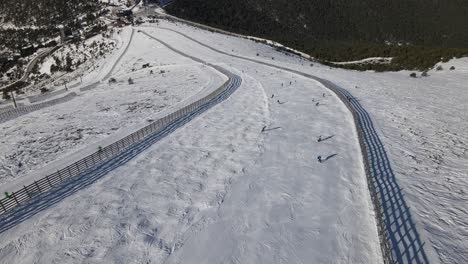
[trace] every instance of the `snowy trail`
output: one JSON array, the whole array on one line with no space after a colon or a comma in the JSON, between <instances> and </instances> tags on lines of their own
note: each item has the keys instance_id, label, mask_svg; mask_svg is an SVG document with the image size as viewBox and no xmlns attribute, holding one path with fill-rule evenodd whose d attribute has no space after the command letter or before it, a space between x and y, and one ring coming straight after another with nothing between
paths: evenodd
<instances>
[{"instance_id":1,"label":"snowy trail","mask_svg":"<svg viewBox=\"0 0 468 264\"><path fill-rule=\"evenodd\" d=\"M18 234L18 238L11 240L1 246L0 254L3 260L27 263L34 261L45 263L72 263L78 259L97 262L148 263L161 263L157 260L169 255L177 242L176 232L180 232L181 226L190 226L196 211L210 204L217 204L222 197L225 188L229 183L226 178L207 177L206 173L221 172L222 176L236 174L243 168L239 160L254 156L257 151L255 144L259 137L249 132L251 125L264 115L255 113L264 111L260 108L254 108L248 113L224 117L219 111L228 111L232 108L223 104L208 112L204 118L188 124L194 132L190 138L185 135L172 135L158 147L151 147L146 155L140 155L137 159L129 161L129 165L120 167L120 162L126 162L139 151L149 147L150 141L144 143L137 148L125 153L114 163L90 173L89 177L83 177L59 190L43 197L48 202L40 201L46 208L95 181L109 170L113 170L110 175L74 196L70 203L58 203L54 209L40 212L41 216L26 220L34 210L19 217L12 217L11 221L33 221L41 227L30 229L25 223L3 233L4 237L11 237L7 234ZM253 106L259 92L253 90L235 100L236 108L248 101ZM177 187L177 197L164 190L173 188L166 178L168 174L182 181ZM221 131L226 131L215 140L195 131L205 128L207 120L211 125L208 132L213 135ZM155 177L142 177L142 173L152 171ZM218 100L224 99L232 90L226 90ZM160 190L158 195L147 195L154 192L154 185ZM180 218L184 220L178 224L168 220ZM22 245L19 251L13 252L8 249ZM226 137L241 144L233 146ZM178 127L189 120L180 120ZM198 205L192 203L198 195ZM245 122L241 125L238 118L242 118ZM228 118L232 122L219 122ZM199 145L199 149L186 148ZM238 83L239 79L233 78L234 84ZM171 166L173 162L183 166ZM178 227L172 232L171 225ZM159 140L157 135L150 140ZM170 127L167 133L176 128ZM172 142L176 136L177 143ZM186 192L194 192L190 196ZM43 255L44 250L49 254ZM160 158L151 159L155 156Z\"/></svg>"},{"instance_id":2,"label":"snowy trail","mask_svg":"<svg viewBox=\"0 0 468 264\"><path fill-rule=\"evenodd\" d=\"M352 111L358 112L358 118L356 121L356 127L362 130L361 141L365 143L362 150L367 152L365 155L367 165L370 169L369 184L372 184L371 188L375 189L377 197L375 197L380 207L379 213L383 223L382 230L383 234L383 250L384 254L390 254L394 262L399 263L428 263L425 244L418 231L415 223L411 216L410 211L395 177L385 150L374 128L369 115L361 105L354 98L349 92L331 82L306 73L257 60L224 52L194 39L187 35L178 31L169 28L159 27L160 29L168 30L181 35L186 38L211 50L225 55L261 64L293 73L318 81L338 95L342 95L342 100L344 104L348 104L348 98L351 98L350 104Z\"/></svg>"},{"instance_id":3,"label":"snowy trail","mask_svg":"<svg viewBox=\"0 0 468 264\"><path fill-rule=\"evenodd\" d=\"M101 167L57 190L43 195L31 206L17 211L16 215L6 219L0 242L0 257L4 262L38 263L205 263L209 262L276 263L381 263L379 241L371 203L366 184L362 158L359 154L359 145L351 114L337 97L330 96L324 87L309 79L269 67L226 57L166 34L149 34L190 56L193 54L241 76L243 84L227 99L228 91L218 99L224 101L188 123L190 116L166 130L167 135L156 135ZM317 143L317 135L333 135L324 142ZM322 154L327 160L319 164L314 158ZM166 50L154 49L164 55ZM314 100L320 101L320 106L315 106Z\"/></svg>"},{"instance_id":4,"label":"snowy trail","mask_svg":"<svg viewBox=\"0 0 468 264\"><path fill-rule=\"evenodd\" d=\"M201 261L207 256L205 255L209 255L211 256L210 261L213 262L219 262L224 257L228 257L226 256L221 255L224 254L234 254L231 256L229 256L229 259L233 259L237 257L243 259L248 263L270 263L277 262L273 259L269 259L264 256L266 256L270 254L273 258L279 254L280 255L282 254L280 249L279 251L273 250L272 251L268 253L262 252L262 254L259 253L257 257L252 255L257 255L253 253L244 255L245 252L238 252L234 253L230 251L228 252L222 251L222 250L218 252L216 250L212 255L211 252L206 252L206 243L208 243L208 241L203 241L204 238L208 239L214 237L218 232L222 232L219 230L224 230L225 228L230 229L230 227L225 227L227 226L221 225L224 227L221 227L216 224L211 231L205 234L199 235L198 234L195 236L196 242L192 240L189 246L184 246L181 250L182 253L180 253L182 257L181 258L175 257L174 259L174 263L179 263L180 259L185 259L182 262L196 263ZM360 262L364 261L365 262L369 261L369 259L375 259L375 256L372 256L373 251L366 256L367 255L360 255L360 254L363 250L357 248L362 245L356 245L354 249L346 248L350 245L345 245L348 243L344 243L343 248L340 249L342 253L336 253L328 252L331 254L327 257L329 258L328 260L322 259L319 258L324 256L323 255L318 253L320 251L324 251L324 248L318 247L317 253L316 251L315 254L308 255L304 252L301 252L306 255L302 255L300 259L314 259L319 262L322 261L329 261L333 259L338 258L340 258L336 256L340 256L343 254L348 254L348 260L351 262ZM259 162L264 165L270 163L274 164L276 162L280 163L280 160L284 162L284 161L289 160L286 164L289 164L287 165L283 165L289 169L284 169L283 173L289 170L290 171L294 171L294 161L289 161L290 157L291 159L290 154L295 151L289 150L286 147L285 149L280 151L276 148L276 153L272 156L268 156L265 161ZM252 236L254 237L250 242L250 243L245 242L247 243L237 246L244 248L256 248L255 244L262 240L262 239L257 236ZM239 243L239 239L235 239L238 237L236 235L229 232L227 234L226 232L226 237L220 238L219 242L223 241L223 238L234 243ZM250 197L250 195L256 196L251 193L240 190L236 190L232 192L236 198L238 193L239 193L239 197ZM304 170L299 170L297 174L300 175L297 180L297 182L306 182L309 180L302 178L300 178L307 174ZM364 191L364 194L360 194L366 196L366 192L365 183L362 185L353 187L353 189L357 189L361 191ZM191 46L192 52L194 52L198 54L203 54L207 57L207 52L203 52L199 49L198 48L195 52L195 48L192 44ZM373 229L368 227L369 230L365 231L361 230L363 233L367 233L367 238L368 236L369 241L372 241L372 237L371 232L368 232ZM291 242L288 242L284 241L284 238L280 238L276 241L278 246L279 245L283 245ZM301 98L308 98L312 102L314 98L311 94L301 94ZM238 205L239 207L239 203L244 204L245 204L245 202L235 201L237 202L233 202L233 207L235 207L236 208L231 210L239 210ZM298 116L296 115L304 110L302 109L295 109L296 110L289 112L290 115L294 115ZM328 224L322 223L323 227L319 227L315 226L313 228L309 226L309 228L314 229L320 229L318 230L327 229L323 226L325 226ZM300 128L296 129L298 130L311 131L306 128L304 128L304 122L301 122ZM288 127L288 132L291 128L291 130L295 131L294 125L289 123L285 126ZM287 138L283 138L279 141L288 142L293 142L296 140ZM252 212L255 212L255 210L246 210L246 211L248 215L244 217L248 219L249 219ZM354 152L359 153L359 148L358 148L354 150L348 150L342 152L347 153ZM232 215L228 217L225 218L229 220L216 220L222 222L227 221L231 224L232 224L230 218L231 220ZM333 179L328 183L324 183L324 185L328 185L333 183L332 182L336 183L338 181L339 183L339 180ZM229 245L223 244L219 246L222 248L229 248L233 245ZM283 153L284 157L283 155L280 159L276 159L273 157L277 157L278 153ZM285 175L281 173L280 173L277 180L280 180L285 177ZM244 65L239 67L241 67L245 70L252 70L245 67L245 64L237 64L238 65ZM291 234L289 235L295 236L297 235L295 231L287 231ZM193 255L195 255L194 254L200 257L200 259L195 258L192 261L192 257L188 257ZM316 140L314 139L307 139L309 140L304 140L304 142L312 142ZM344 224L342 222L341 224L341 219L342 218L338 217L334 219L336 220L337 218L339 222L340 221L340 226ZM291 100L296 104L298 99L296 98L292 98ZM332 240L333 242L333 238L330 239L330 237L335 237L329 233L328 234L328 239ZM263 210L260 214L259 218L261 218L266 217L261 215L265 213ZM339 127L341 126L346 127L342 129L349 128L347 127L349 126L341 124L337 126ZM378 242L376 242L372 247L376 246L375 247L374 249L378 248ZM278 119L282 120L286 120L287 118L286 116L284 116ZM237 230L235 226L239 224L237 221L231 229L233 229L233 228ZM295 259L287 259L290 261L296 262L299 258ZM308 241L308 243L304 243L309 245L314 244L315 246L314 242ZM338 99L336 98L335 104L341 105L340 104ZM281 100L286 100L287 103L288 101L289 100L285 98L287 97L281 97ZM262 83L264 81L270 82L269 78L268 79L268 76L266 81L263 77ZM332 120L337 117L331 117L331 116L326 120ZM299 204L299 208L303 209L304 204ZM341 187L342 186L339 186L332 189L338 188L337 192L339 192ZM161 32L160 30L158 33L158 37L162 37ZM314 121L312 116L312 120L308 121L312 124L314 124ZM281 166L277 167L273 167L272 169L277 169L283 167ZM341 108L340 111L346 111L346 108ZM180 42L180 41L177 43L185 43L186 46L189 43L185 42ZM334 154L330 153L330 158L334 157ZM247 185L243 181L242 186L244 187ZM205 243L200 243L199 239L202 239L202 242L207 242ZM326 236L320 239L327 240ZM240 221L244 221L244 220L248 222L248 220L244 219L242 220L238 220ZM293 252L289 252L285 255L289 255ZM219 58L217 58L213 60L222 60ZM331 111L331 112L336 114L336 109L335 111ZM301 161L302 163L304 157L301 157ZM276 193L276 191L271 190L272 193ZM360 197L361 199L366 200L366 198ZM175 42L170 43L175 46ZM343 228L343 230L348 230L348 228ZM252 230L246 230L247 233L251 231ZM274 230L270 230L270 232L274 233ZM303 245L298 245L299 249ZM333 246L329 245L329 248L333 248ZM350 256L348 252L353 252ZM231 63L236 64L234 61L231 61ZM274 74L279 74L282 72L278 72ZM350 130L352 130L352 121ZM164 35L165 38L168 38L168 36ZM264 170L263 166L260 170ZM334 210L330 208L329 208L332 212ZM352 254L356 254L355 256L351 256ZM187 50L185 45L184 50ZM272 142L271 145L276 145ZM276 199L281 200L280 197ZM260 202L258 204L262 204L264 203ZM305 215L307 213L301 212ZM292 194L293 193L295 192L291 190ZM209 47L207 48L211 49L213 48ZM307 93L311 92L307 90ZM294 224L298 224L296 221ZM233 237L230 240L229 237ZM258 200L257 202L256 200L256 205L257 205ZM354 183L358 185L360 184L356 183ZM259 227L257 227L261 229L263 228ZM300 166L304 166L302 165L297 165ZM275 184L273 183L268 183L271 184ZM361 188L364 186L364 189ZM176 41L174 40L170 39L173 41ZM269 66L271 65L267 65L265 66ZM303 75L302 73L299 75ZM310 156L314 156L309 154ZM266 165L267 167L268 169L268 165ZM356 198L358 197L354 197L352 198ZM268 212L268 209L264 209L267 210ZM355 210L359 211L358 209ZM331 221L330 219L327 220ZM317 94L314 95L317 96ZM268 222L268 220L265 221ZM368 224L368 222L365 223ZM339 230L338 233L340 233ZM315 243L317 243L316 240ZM357 139L357 134L356 137ZM292 168L289 167L291 166ZM309 195L304 195L307 196ZM339 211L341 210L336 210ZM300 223L299 226L301 225ZM306 225L308 224L303 224ZM312 240L314 239L313 237ZM193 243L194 245L191 244ZM366 244L368 243L363 243ZM197 253L194 252L199 252Z\"/></svg>"},{"instance_id":5,"label":"snowy trail","mask_svg":"<svg viewBox=\"0 0 468 264\"><path fill-rule=\"evenodd\" d=\"M142 141L102 164L99 164L96 168L92 168L76 178L72 178L69 182L71 188L64 188L60 185L34 198L29 202L23 204L11 212L2 217L2 228L0 232L7 230L13 226L18 224L34 214L43 210L51 205L93 182L115 168L124 164L159 140L173 132L178 128L181 127L197 116L203 113L215 105L227 99L242 83L242 78L217 65L208 65L228 77L228 81L221 86L220 91L213 91L210 95L214 93L216 95L205 103L202 104L193 110L175 120L160 131L146 138ZM202 60L192 56L187 55L178 50L173 48L162 41L150 36L150 37L164 45L171 50L183 56L201 63L208 64ZM85 183L82 183L83 179Z\"/></svg>"},{"instance_id":6,"label":"snowy trail","mask_svg":"<svg viewBox=\"0 0 468 264\"><path fill-rule=\"evenodd\" d=\"M82 93L69 102L48 107L23 116L0 125L0 129L3 135L0 141L0 179L1 191L11 192L31 183L36 179L52 173L95 151L97 145L105 146L111 140L117 140L147 124L151 119L155 120L167 111L173 111L187 100L196 100L200 95L209 93L214 87L218 87L228 78L215 70L178 55L151 39L146 40L137 35L129 51L122 61L123 66L129 73L119 73L116 84L99 84L96 89ZM150 69L131 72L127 62L135 57L135 50L140 51L147 45L153 45L159 55L157 62L161 65L150 68L157 73L150 74ZM125 81L130 75L135 81L135 85L129 86ZM152 56L143 57L153 64ZM165 70L162 75L158 70Z\"/></svg>"}]
</instances>

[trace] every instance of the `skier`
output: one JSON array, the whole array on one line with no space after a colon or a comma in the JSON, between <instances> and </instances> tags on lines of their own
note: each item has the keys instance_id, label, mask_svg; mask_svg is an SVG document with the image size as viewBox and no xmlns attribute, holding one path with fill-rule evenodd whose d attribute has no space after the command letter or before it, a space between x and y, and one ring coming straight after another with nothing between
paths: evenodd
<instances>
[{"instance_id":1,"label":"skier","mask_svg":"<svg viewBox=\"0 0 468 264\"><path fill-rule=\"evenodd\" d=\"M319 106L319 102L318 103L317 101L316 106Z\"/></svg>"},{"instance_id":2,"label":"skier","mask_svg":"<svg viewBox=\"0 0 468 264\"><path fill-rule=\"evenodd\" d=\"M320 135L317 141L317 142L321 142L323 140L321 135Z\"/></svg>"},{"instance_id":3,"label":"skier","mask_svg":"<svg viewBox=\"0 0 468 264\"><path fill-rule=\"evenodd\" d=\"M318 162L321 163L322 163L322 157L319 155L317 158Z\"/></svg>"}]
</instances>

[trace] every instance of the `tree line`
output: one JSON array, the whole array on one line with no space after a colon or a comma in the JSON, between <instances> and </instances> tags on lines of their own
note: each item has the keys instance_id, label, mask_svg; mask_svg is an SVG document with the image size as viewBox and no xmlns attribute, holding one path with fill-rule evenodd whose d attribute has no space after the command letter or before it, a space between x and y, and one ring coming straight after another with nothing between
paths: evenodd
<instances>
[{"instance_id":1,"label":"tree line","mask_svg":"<svg viewBox=\"0 0 468 264\"><path fill-rule=\"evenodd\" d=\"M448 58L468 55L468 2L456 0L435 1L417 0L307 0L277 0L263 1L241 0L177 0L166 8L168 12L180 17L243 34L247 34L271 39L305 52L322 60L337 61L357 60L373 56L395 57L391 65L378 65L389 70L408 69L421 69L429 67L444 58Z\"/></svg>"}]
</instances>

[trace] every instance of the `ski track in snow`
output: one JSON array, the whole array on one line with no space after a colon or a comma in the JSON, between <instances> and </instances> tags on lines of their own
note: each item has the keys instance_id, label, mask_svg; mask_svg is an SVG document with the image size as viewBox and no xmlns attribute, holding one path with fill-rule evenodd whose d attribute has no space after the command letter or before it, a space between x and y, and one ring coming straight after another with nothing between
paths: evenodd
<instances>
[{"instance_id":1,"label":"ski track in snow","mask_svg":"<svg viewBox=\"0 0 468 264\"><path fill-rule=\"evenodd\" d=\"M335 97L327 95L319 108L312 101L328 91L313 81L266 67L259 74L255 68L241 63L233 66L238 72L246 70L243 84L231 98L168 137L129 163L113 171L89 188L81 191L67 200L8 230L4 234L22 234L19 238L4 245L1 254L7 259L19 258L7 248L18 243L25 244L27 249L18 253L30 252L43 262L67 263L71 256L79 261L104 262L188 262L199 263L208 259L213 262L238 261L246 263L362 262L366 263L380 262L380 249L360 155L346 155L360 152L350 113ZM62 226L76 225L76 218L82 227L64 239L69 245L42 257L41 253L61 239ZM192 54L200 54L215 62L227 60L203 48L195 47L188 49L185 44L176 48ZM47 233L53 233L53 241L46 240L37 230L22 230L31 222ZM314 143L320 133L335 135L333 139L325 143ZM316 153L331 157L324 165L315 161ZM156 36L175 44L172 36L157 34ZM292 82L281 89L280 84L284 79ZM208 242L214 238L221 239L214 245ZM260 133L265 125L271 130ZM27 236L37 236L29 241L25 242ZM110 232L111 240L102 238ZM197 239L207 240L200 244ZM109 216L106 209L110 205Z\"/></svg>"},{"instance_id":2,"label":"ski track in snow","mask_svg":"<svg viewBox=\"0 0 468 264\"><path fill-rule=\"evenodd\" d=\"M316 82L293 74L220 55L161 29L144 28L144 30L187 54L218 63L242 76L243 84L229 99L211 109L87 187L1 233L0 263L331 263L380 263L381 257L375 221L352 117L340 101ZM172 27L223 51L310 73L333 81L344 87L358 87L350 90L369 111L389 155L397 178L427 239L439 256L433 263L463 263L467 259L466 206L466 165L468 136L463 129L468 119L462 84L455 84L468 72L467 61L461 61L449 82L453 90L444 89L449 74L435 72L427 79L410 79L407 73L364 73L328 68L280 53L265 45L162 21L163 26ZM39 111L1 125L13 142L48 135L28 144L21 144L24 160L32 161L37 148L42 163L54 161L59 155L55 153L65 139L61 135L78 136L67 127L70 118L76 129L89 122L94 129L82 131L82 146L114 132L103 128L128 126L128 122L143 123L153 114L195 93L204 87L220 85L221 78L140 33L135 32L134 40L113 73L119 82L112 86L103 84L66 104ZM125 80L132 76L138 89L132 92ZM325 157L337 153L323 164L315 162L318 154ZM334 135L322 144L316 142L318 135ZM166 100L152 88L158 91L166 90L173 98ZM161 104L161 109L146 108L146 99L149 105ZM114 114L109 114L105 104L112 108L119 105ZM80 147L64 146L70 153ZM149 62L150 68L140 69ZM454 110L460 115L449 115ZM31 135L17 136L32 131ZM57 118L65 113L66 119Z\"/></svg>"},{"instance_id":3,"label":"ski track in snow","mask_svg":"<svg viewBox=\"0 0 468 264\"><path fill-rule=\"evenodd\" d=\"M253 84L239 97L229 99L233 104L217 106L201 119L196 119L184 128L193 131L192 138L177 130L160 144L150 148L146 153L131 161L126 165L109 173L103 180L80 192L79 196L85 195L85 199L75 196L70 203L61 203L41 217L40 225L37 229L6 246L0 252L3 260L23 259L25 264L34 258L44 263L72 263L85 260L97 263L107 262L116 263L156 263L170 255L179 242L179 237L189 228L193 228L199 211L222 203L227 190L235 177L240 174L246 165L245 160L254 158L261 150L261 138L256 127L265 123L266 105L265 95ZM226 117L221 113L236 111L246 103L251 104L250 111ZM66 230L50 230L50 228L62 222L73 222ZM10 254L10 247L15 247L20 244L29 250L18 252L22 255ZM48 250L47 256L42 255L42 251L57 243L61 245L52 252ZM104 208L101 201L106 201ZM46 234L40 230L47 230ZM197 132L202 130L206 133Z\"/></svg>"},{"instance_id":4,"label":"ski track in snow","mask_svg":"<svg viewBox=\"0 0 468 264\"><path fill-rule=\"evenodd\" d=\"M412 215L422 228L418 229L429 243L425 247L433 247L438 257L431 259L431 263L461 263L468 262L468 236L466 219L468 218L468 201L466 191L468 187L467 175L468 167L468 117L466 84L468 73L468 59L464 58L441 64L444 71L430 71L428 78L408 78L409 72L405 71L392 73L361 72L330 68L316 63L311 67L311 62L290 55L286 56L265 45L259 45L247 40L208 32L181 25L175 26L171 23L164 22L161 26L173 28L186 33L202 42L210 39L210 45L223 51L298 70L331 80L341 86L349 89L352 93L369 112L379 135L387 151L398 182L411 209ZM456 66L454 71L447 70L452 66Z\"/></svg>"},{"instance_id":5,"label":"ski track in snow","mask_svg":"<svg viewBox=\"0 0 468 264\"><path fill-rule=\"evenodd\" d=\"M127 69L128 73L118 73L114 75L118 82L111 85L101 84L94 90L83 93L80 99L75 99L67 103L43 109L1 124L2 137L0 141L0 185L11 181L43 166L48 162L68 154L117 131L122 128L146 122L153 115L168 107L173 105L205 88L220 85L222 81L218 74L205 67L194 64L189 60L175 56L175 53L148 39L138 36L131 45L132 50L124 58L116 69ZM142 56L141 51L145 45L151 45L155 49L159 49L162 56L157 57L153 55ZM134 80L135 84L129 87L127 79L130 75ZM141 64L150 63L152 67L141 70ZM138 65L140 70L133 72L128 68ZM174 68L172 64L177 62L182 63ZM52 128L46 124L55 124ZM153 74L148 73L153 70Z\"/></svg>"}]
</instances>

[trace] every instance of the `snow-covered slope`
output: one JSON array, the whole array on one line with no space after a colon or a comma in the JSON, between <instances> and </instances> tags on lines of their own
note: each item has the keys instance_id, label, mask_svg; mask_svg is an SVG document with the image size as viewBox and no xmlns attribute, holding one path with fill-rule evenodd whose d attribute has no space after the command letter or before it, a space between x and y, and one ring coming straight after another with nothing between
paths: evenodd
<instances>
[{"instance_id":1,"label":"snow-covered slope","mask_svg":"<svg viewBox=\"0 0 468 264\"><path fill-rule=\"evenodd\" d=\"M468 59L464 58L441 64L444 70L440 71L430 71L427 78L410 78L407 71L388 73L362 72L330 68L292 56L279 53L269 46L256 44L244 39L217 34L181 25L175 26L170 23L162 23L160 26L175 29L225 52L248 57L308 73L331 80L350 91L370 113L391 160L398 181L411 208L412 215L420 225L420 233L428 239L426 247L433 248L437 256L432 262L451 263L463 263L468 261L468 239L467 226L464 219L468 218L467 196L468 184L468 115L467 107L468 93L466 84L468 80ZM456 70L448 70L453 65Z\"/></svg>"},{"instance_id":2,"label":"snow-covered slope","mask_svg":"<svg viewBox=\"0 0 468 264\"><path fill-rule=\"evenodd\" d=\"M239 74L243 80L241 87L228 99L165 138L122 166L110 172L92 185L44 209L1 229L0 258L3 263L349 263L381 263L382 259L374 214L370 198L356 131L351 114L338 98L317 82L291 73L217 53L175 33L161 28L141 27L143 31L188 54L219 65ZM370 112L388 151L398 179L425 241L430 260L435 263L463 263L466 258L466 186L466 139L466 91L463 87L468 65L468 60L457 60L455 71L432 72L427 79L410 79L407 73L365 73L333 69L278 52L267 45L161 21L162 26L175 29L218 49L326 78L350 90ZM147 101L153 105L170 103L152 90L165 90L176 97L169 100L174 103L206 87L217 86L223 79L212 70L170 51L159 43L136 31L135 41L113 72L119 83L113 85L103 84L75 99L69 104L44 110L37 116L24 116L21 120L43 118L51 127L40 132L47 133L65 127L56 115L65 111L66 105L74 107L65 114L77 125L90 124L109 134L108 127L129 122L142 123L159 110L142 108ZM8 131L29 131L38 124L10 121ZM430 158L438 152L444 163L435 166ZM96 136L93 142L83 140L83 148L99 144ZM98 112L106 107L116 108L114 115ZM133 101L138 113L126 113ZM141 69L147 62L154 68L154 75L149 74L150 68ZM124 82L130 76L136 80L132 87ZM43 157L52 161L58 157L53 154ZM317 155L327 159L322 163L317 162ZM449 116L449 111L457 111L456 117ZM412 163L411 154L421 161ZM317 143L319 135L328 139ZM61 138L51 139L56 145Z\"/></svg>"},{"instance_id":3,"label":"snow-covered slope","mask_svg":"<svg viewBox=\"0 0 468 264\"><path fill-rule=\"evenodd\" d=\"M232 59L158 29L140 28L188 54L221 65L241 75L243 84L229 99L156 144L133 160L111 172L93 185L13 226L2 233L0 256L5 261L56 263L90 262L95 263L143 263L180 262L206 263L229 262L256 263L309 263L328 262L381 263L379 242L356 132L351 115L343 104L325 88L314 81L277 70ZM187 63L178 55L171 55L156 42L143 42L144 45L132 50L120 61L125 67L116 67L116 75L126 80L125 68L132 69L151 57L172 59L171 66L184 69ZM124 96L130 91L128 87L146 87L135 78L135 85L121 84L119 90L106 93L110 100L133 101ZM201 82L185 84L192 90L203 86ZM107 84L93 90L93 98L100 90L108 92ZM140 73L136 70L130 74L151 78L146 71ZM162 85L158 79L152 79L158 91ZM320 135L329 138L321 143L316 141ZM198 74L196 78L208 78L205 71ZM322 163L316 162L319 155L326 160ZM139 97L140 106L146 94ZM89 114L99 109L91 108ZM182 80L188 76L178 76Z\"/></svg>"},{"instance_id":4,"label":"snow-covered slope","mask_svg":"<svg viewBox=\"0 0 468 264\"><path fill-rule=\"evenodd\" d=\"M96 89L81 93L79 97L67 103L43 109L7 122L0 124L2 135L0 147L0 185L3 191L14 191L6 183L28 174L59 158L72 153L88 145L96 144L102 139L122 129L145 123L160 111L181 101L197 93L202 89L208 89L218 86L224 81L223 76L211 69L194 63L188 59L179 56L161 45L139 34L132 43L128 53L115 69L113 75L118 82L114 84L105 83L98 85ZM148 52L158 49L161 56L157 57L150 55L142 56L141 51L143 46ZM130 76L134 81L135 85L129 85L127 80ZM150 63L150 68L142 69L141 64Z\"/></svg>"}]
</instances>

